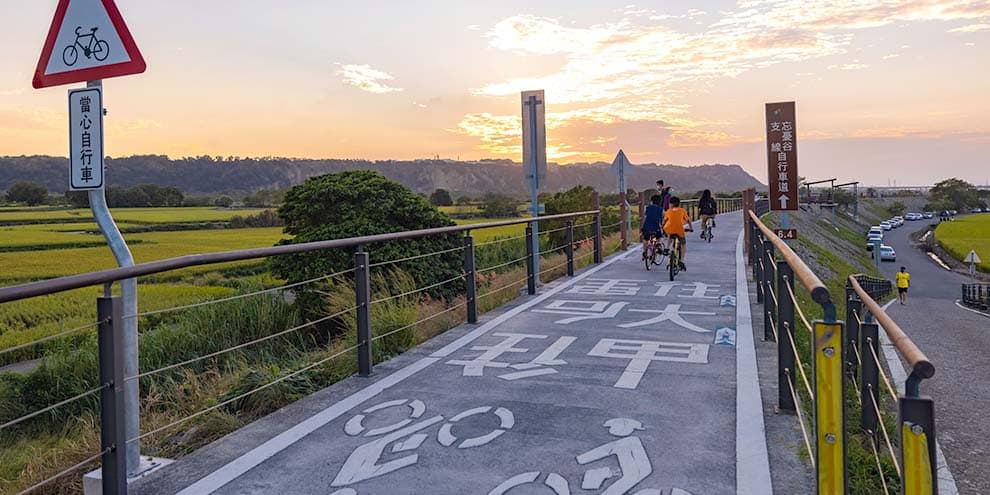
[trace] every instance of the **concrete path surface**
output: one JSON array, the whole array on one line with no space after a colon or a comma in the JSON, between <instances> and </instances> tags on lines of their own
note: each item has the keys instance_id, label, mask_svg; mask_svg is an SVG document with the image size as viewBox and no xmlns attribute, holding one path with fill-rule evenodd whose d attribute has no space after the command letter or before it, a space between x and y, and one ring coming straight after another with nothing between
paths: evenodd
<instances>
[{"instance_id":1,"label":"concrete path surface","mask_svg":"<svg viewBox=\"0 0 990 495\"><path fill-rule=\"evenodd\" d=\"M641 495L771 493L744 267L741 263L741 214L720 217L713 243L705 244L689 233L688 270L671 283L662 270L646 271L635 248L484 317L479 325L462 325L376 368L373 378L353 377L278 412L192 454L136 485L136 493L328 495L389 494L574 494Z\"/></svg>"}]
</instances>

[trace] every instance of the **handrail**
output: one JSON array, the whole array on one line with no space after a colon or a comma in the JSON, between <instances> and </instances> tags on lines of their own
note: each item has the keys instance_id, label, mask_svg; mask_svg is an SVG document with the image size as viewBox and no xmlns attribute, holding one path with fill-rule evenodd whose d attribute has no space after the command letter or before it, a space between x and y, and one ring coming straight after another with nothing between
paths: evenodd
<instances>
[{"instance_id":1,"label":"handrail","mask_svg":"<svg viewBox=\"0 0 990 495\"><path fill-rule=\"evenodd\" d=\"M912 374L920 378L931 378L935 372L935 367L913 341L886 313L872 297L863 289L854 275L849 275L850 284L862 302L884 330L891 341L900 353L907 361L912 370Z\"/></svg>"},{"instance_id":2,"label":"handrail","mask_svg":"<svg viewBox=\"0 0 990 495\"><path fill-rule=\"evenodd\" d=\"M748 213L755 224L763 233L766 238L772 242L777 250L788 264L793 269L795 276L809 292L813 300L818 303L824 305L831 302L831 296L829 290L825 285L804 262L784 241L780 239L768 228L763 223L751 209Z\"/></svg>"},{"instance_id":3,"label":"handrail","mask_svg":"<svg viewBox=\"0 0 990 495\"><path fill-rule=\"evenodd\" d=\"M265 248L256 248L185 256L143 263L128 267L116 268L70 276L0 288L0 303L13 301L132 278L195 266L222 263L328 249L353 247L367 244L416 238L434 235L467 232L472 230L530 223L537 221L560 219L599 214L600 210L585 211L511 220L417 230L277 246Z\"/></svg>"}]
</instances>

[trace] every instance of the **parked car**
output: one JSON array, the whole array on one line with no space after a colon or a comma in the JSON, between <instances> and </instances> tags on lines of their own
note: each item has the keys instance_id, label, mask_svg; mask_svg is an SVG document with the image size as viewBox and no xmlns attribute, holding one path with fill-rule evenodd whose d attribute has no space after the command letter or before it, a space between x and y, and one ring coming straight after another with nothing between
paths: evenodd
<instances>
[{"instance_id":1,"label":"parked car","mask_svg":"<svg viewBox=\"0 0 990 495\"><path fill-rule=\"evenodd\" d=\"M870 235L876 234L880 236L882 238L883 234L883 230L882 227L878 226L872 226L868 232L867 237L872 236Z\"/></svg>"},{"instance_id":2,"label":"parked car","mask_svg":"<svg viewBox=\"0 0 990 495\"><path fill-rule=\"evenodd\" d=\"M930 211L926 211L925 213L924 211L923 217L926 219L933 219L935 214L934 212Z\"/></svg>"},{"instance_id":3,"label":"parked car","mask_svg":"<svg viewBox=\"0 0 990 495\"><path fill-rule=\"evenodd\" d=\"M892 226L896 228L901 226L904 224L904 220L902 217L898 216L891 219Z\"/></svg>"},{"instance_id":4,"label":"parked car","mask_svg":"<svg viewBox=\"0 0 990 495\"><path fill-rule=\"evenodd\" d=\"M923 214L919 213L911 212L913 213L907 213L905 217L906 221L915 221L920 220L924 218Z\"/></svg>"},{"instance_id":5,"label":"parked car","mask_svg":"<svg viewBox=\"0 0 990 495\"><path fill-rule=\"evenodd\" d=\"M949 210L948 212L950 216L956 216L958 213L958 211L953 209L954 210Z\"/></svg>"},{"instance_id":6,"label":"parked car","mask_svg":"<svg viewBox=\"0 0 990 495\"><path fill-rule=\"evenodd\" d=\"M880 257L881 261L896 261L896 252L891 246L887 245L881 245L880 250Z\"/></svg>"},{"instance_id":7,"label":"parked car","mask_svg":"<svg viewBox=\"0 0 990 495\"><path fill-rule=\"evenodd\" d=\"M982 213L983 210L980 208L973 208L971 211L971 213Z\"/></svg>"},{"instance_id":8,"label":"parked car","mask_svg":"<svg viewBox=\"0 0 990 495\"><path fill-rule=\"evenodd\" d=\"M892 225L887 221L884 221L880 223L881 228L885 231L889 231L892 229Z\"/></svg>"}]
</instances>

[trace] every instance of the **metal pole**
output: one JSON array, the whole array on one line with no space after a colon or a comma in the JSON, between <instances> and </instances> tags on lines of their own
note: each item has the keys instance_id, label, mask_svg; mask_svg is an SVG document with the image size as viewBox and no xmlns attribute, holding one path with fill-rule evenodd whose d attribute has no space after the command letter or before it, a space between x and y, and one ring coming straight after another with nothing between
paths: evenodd
<instances>
[{"instance_id":1,"label":"metal pole","mask_svg":"<svg viewBox=\"0 0 990 495\"><path fill-rule=\"evenodd\" d=\"M849 375L855 377L858 372L858 366L856 358L856 347L859 343L860 325L860 320L862 317L862 303L852 288L847 288L846 320L846 343L847 371Z\"/></svg>"},{"instance_id":2,"label":"metal pole","mask_svg":"<svg viewBox=\"0 0 990 495\"><path fill-rule=\"evenodd\" d=\"M534 234L534 230L532 225L527 226L525 230L527 250L526 256L527 276L527 292L530 296L536 294L536 279L538 276L536 260L538 253L534 249L534 244L532 241Z\"/></svg>"},{"instance_id":3,"label":"metal pole","mask_svg":"<svg viewBox=\"0 0 990 495\"><path fill-rule=\"evenodd\" d=\"M98 333L99 371L100 384L105 387L100 391L101 421L101 447L105 452L102 456L102 494L107 495L127 495L127 470L128 464L126 444L125 391L125 373L122 358L124 351L122 326L123 320L123 306L119 297L98 297L97 301Z\"/></svg>"},{"instance_id":4,"label":"metal pole","mask_svg":"<svg viewBox=\"0 0 990 495\"><path fill-rule=\"evenodd\" d=\"M763 274L764 286L764 340L769 341L775 341L772 325L774 324L773 318L776 312L774 293L774 284L776 277L775 272L776 264L774 247L769 239L764 242L764 266L767 272ZM781 299L778 293L777 300Z\"/></svg>"},{"instance_id":5,"label":"metal pole","mask_svg":"<svg viewBox=\"0 0 990 495\"><path fill-rule=\"evenodd\" d=\"M790 392L785 385L788 381L787 373L796 381L796 359L792 345L794 338L795 308L794 304L787 291L787 287L793 288L793 271L786 261L778 261L777 266L777 285L779 293L777 309L777 317L779 337L777 344L778 366L778 405L781 410L795 411L796 405Z\"/></svg>"},{"instance_id":6,"label":"metal pole","mask_svg":"<svg viewBox=\"0 0 990 495\"><path fill-rule=\"evenodd\" d=\"M878 431L878 419L873 406L874 402L879 404L879 365L873 357L873 352L879 356L878 333L878 324L871 322L864 322L860 327L860 345L862 360L861 373L860 396L862 401L861 420L861 428L876 435Z\"/></svg>"},{"instance_id":7,"label":"metal pole","mask_svg":"<svg viewBox=\"0 0 990 495\"><path fill-rule=\"evenodd\" d=\"M567 258L567 276L572 277L574 276L574 252L573 248L574 242L574 224L573 220L568 220L566 230L566 245L565 250Z\"/></svg>"},{"instance_id":8,"label":"metal pole","mask_svg":"<svg viewBox=\"0 0 990 495\"><path fill-rule=\"evenodd\" d=\"M477 323L476 277L476 269L474 243L473 237L468 233L464 238L464 266L466 289L466 300L467 322L471 324Z\"/></svg>"},{"instance_id":9,"label":"metal pole","mask_svg":"<svg viewBox=\"0 0 990 495\"><path fill-rule=\"evenodd\" d=\"M814 404L815 458L817 494L839 494L848 493L848 484L846 463L847 459L845 436L845 417L843 395L843 324L839 322L831 323L816 321L813 325L813 374L812 381L815 392Z\"/></svg>"},{"instance_id":10,"label":"metal pole","mask_svg":"<svg viewBox=\"0 0 990 495\"><path fill-rule=\"evenodd\" d=\"M101 188L88 192L90 206L94 219L104 236L119 267L135 266L134 259L120 231L116 225L109 210L105 195L105 190ZM135 376L139 373L138 356L138 318L129 316L118 325L118 331L122 333L123 351L121 355L126 376ZM137 438L140 434L140 409L139 386L137 379L124 384L124 420L127 438ZM121 301L124 315L132 316L138 314L137 279L121 280ZM140 464L140 441L134 441L126 446L128 473L138 473ZM87 87L102 88L102 80L87 81ZM104 136L104 150L106 150L106 136Z\"/></svg>"},{"instance_id":11,"label":"metal pole","mask_svg":"<svg viewBox=\"0 0 990 495\"><path fill-rule=\"evenodd\" d=\"M592 192L593 209L599 212L595 213L593 219L594 254L594 259L595 263L600 263L603 261L602 242L600 199L597 191Z\"/></svg>"},{"instance_id":12,"label":"metal pole","mask_svg":"<svg viewBox=\"0 0 990 495\"><path fill-rule=\"evenodd\" d=\"M901 464L904 473L902 493L925 493L938 494L938 477L936 457L936 432L933 400L929 397L903 397L898 398L899 412L898 430L901 438Z\"/></svg>"},{"instance_id":13,"label":"metal pole","mask_svg":"<svg viewBox=\"0 0 990 495\"><path fill-rule=\"evenodd\" d=\"M764 303L764 281L765 277L762 265L765 258L765 251L766 241L761 240L759 235L755 244L756 250L756 258L754 262L754 280L756 284L756 295L757 303L762 304Z\"/></svg>"},{"instance_id":14,"label":"metal pole","mask_svg":"<svg viewBox=\"0 0 990 495\"><path fill-rule=\"evenodd\" d=\"M372 344L372 334L370 310L370 273L369 256L361 245L355 255L355 289L357 313L358 366L360 376L366 377L371 375L373 365Z\"/></svg>"},{"instance_id":15,"label":"metal pole","mask_svg":"<svg viewBox=\"0 0 990 495\"><path fill-rule=\"evenodd\" d=\"M539 202L538 198L539 184L539 159L537 121L537 113L536 108L537 100L535 96L530 96L529 101L529 107L531 128L532 158L531 170L532 176L530 183L531 187L532 215L534 221L531 224L533 231L533 236L529 241L532 245L532 250L536 253L540 252L539 245L539 228L538 221L534 220L539 216ZM539 256L537 255L533 261L535 274L539 272ZM536 280L537 285L540 282Z\"/></svg>"},{"instance_id":16,"label":"metal pole","mask_svg":"<svg viewBox=\"0 0 990 495\"><path fill-rule=\"evenodd\" d=\"M620 204L620 217L621 225L620 223L621 230L620 234L621 240L621 248L624 252L628 247L628 226L626 220L628 212L628 208L626 202L623 200Z\"/></svg>"}]
</instances>

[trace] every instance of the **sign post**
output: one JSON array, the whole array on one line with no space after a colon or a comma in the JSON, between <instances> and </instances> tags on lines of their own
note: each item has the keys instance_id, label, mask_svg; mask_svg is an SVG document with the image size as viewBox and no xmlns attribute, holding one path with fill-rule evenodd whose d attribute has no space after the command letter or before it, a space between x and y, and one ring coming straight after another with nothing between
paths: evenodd
<instances>
[{"instance_id":1,"label":"sign post","mask_svg":"<svg viewBox=\"0 0 990 495\"><path fill-rule=\"evenodd\" d=\"M105 184L103 117L105 113L103 102L102 79L144 72L147 65L113 0L59 0L32 82L33 87L40 88L83 82L87 83L86 89L73 89L68 92L69 114L69 140L70 190L87 190L92 213L120 267L134 266L133 257L110 213L104 192ZM125 377L138 375L138 340L137 317L123 318L119 326L122 352L123 370ZM139 437L139 384L136 379L122 385L123 389L125 439L131 439ZM122 311L125 316L138 314L136 279L127 279L120 282ZM136 475L145 470L141 465L139 441L126 443L126 461L128 475ZM158 462L147 466L151 468L164 463Z\"/></svg>"},{"instance_id":2,"label":"sign post","mask_svg":"<svg viewBox=\"0 0 990 495\"><path fill-rule=\"evenodd\" d=\"M538 197L540 187L545 178L547 169L546 152L545 109L544 90L535 90L521 92L522 112L522 122L523 168L531 189L531 215L534 220L531 224L533 230L532 245L534 255L534 276L539 286L539 232L537 219L540 213Z\"/></svg>"},{"instance_id":3,"label":"sign post","mask_svg":"<svg viewBox=\"0 0 990 495\"><path fill-rule=\"evenodd\" d=\"M798 171L795 102L780 102L765 104L766 116L768 172L770 211L782 211L782 229L789 229L787 212L799 210L798 191Z\"/></svg>"},{"instance_id":4,"label":"sign post","mask_svg":"<svg viewBox=\"0 0 990 495\"><path fill-rule=\"evenodd\" d=\"M613 161L610 170L612 173L617 175L617 187L620 199L625 208L626 216L620 220L626 223L626 228L627 232L632 230L631 215L630 205L627 200L626 193L627 189L626 180L626 170L631 164L621 148Z\"/></svg>"},{"instance_id":5,"label":"sign post","mask_svg":"<svg viewBox=\"0 0 990 495\"><path fill-rule=\"evenodd\" d=\"M963 262L969 263L969 270L971 278L971 283L975 283L975 279L976 265L982 262L975 250L971 250Z\"/></svg>"}]
</instances>

